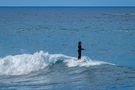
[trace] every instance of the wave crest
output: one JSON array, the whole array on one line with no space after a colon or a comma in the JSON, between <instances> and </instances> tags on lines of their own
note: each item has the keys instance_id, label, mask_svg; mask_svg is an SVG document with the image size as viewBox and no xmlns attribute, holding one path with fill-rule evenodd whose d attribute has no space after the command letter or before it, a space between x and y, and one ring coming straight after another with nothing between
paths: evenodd
<instances>
[{"instance_id":1,"label":"wave crest","mask_svg":"<svg viewBox=\"0 0 135 90\"><path fill-rule=\"evenodd\" d=\"M54 64L58 61L62 61L65 62L68 67L83 66L87 66L85 67L96 65L106 64L110 64L111 63L107 63L102 61L93 61L90 59L86 57L84 57L80 60L77 60L77 58L64 55L65 54L50 54L47 52L39 51L41 52L36 52L33 54L29 54L13 55L15 56L10 55L3 58L0 58L0 75L21 75L30 73L34 71L39 71L37 70L43 69L49 65Z\"/></svg>"}]
</instances>

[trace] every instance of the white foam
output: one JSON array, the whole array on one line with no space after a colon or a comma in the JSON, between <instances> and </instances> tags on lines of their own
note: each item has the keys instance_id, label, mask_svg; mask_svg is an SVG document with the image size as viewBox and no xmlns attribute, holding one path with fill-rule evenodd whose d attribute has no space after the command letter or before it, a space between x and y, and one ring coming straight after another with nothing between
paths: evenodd
<instances>
[{"instance_id":1,"label":"white foam","mask_svg":"<svg viewBox=\"0 0 135 90\"><path fill-rule=\"evenodd\" d=\"M102 61L94 61L87 57L83 56L81 60L79 60L76 58L68 59L64 61L66 62L68 67L70 67L81 66L79 67L85 66L86 67L98 65L106 64L115 65L113 64Z\"/></svg>"},{"instance_id":2,"label":"white foam","mask_svg":"<svg viewBox=\"0 0 135 90\"><path fill-rule=\"evenodd\" d=\"M49 65L54 64L59 60L63 60L66 64L69 67L82 66L86 66L86 67L95 65L108 64L110 64L102 61L93 61L88 58L84 57L80 60L78 60L74 57L67 56L62 54L50 54L46 52L40 51L41 52L36 52L33 54L29 54L13 55L15 56L10 55L3 58L0 58L0 75L21 75L30 73L34 71L39 71L37 70L43 69Z\"/></svg>"}]
</instances>

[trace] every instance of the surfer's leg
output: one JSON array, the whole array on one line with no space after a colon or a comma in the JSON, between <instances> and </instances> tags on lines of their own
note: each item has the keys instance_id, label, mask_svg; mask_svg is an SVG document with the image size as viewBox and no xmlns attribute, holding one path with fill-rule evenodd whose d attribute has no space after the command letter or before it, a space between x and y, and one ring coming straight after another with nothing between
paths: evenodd
<instances>
[{"instance_id":1,"label":"surfer's leg","mask_svg":"<svg viewBox=\"0 0 135 90\"><path fill-rule=\"evenodd\" d=\"M78 60L80 58L79 55L79 49L78 52Z\"/></svg>"},{"instance_id":2,"label":"surfer's leg","mask_svg":"<svg viewBox=\"0 0 135 90\"><path fill-rule=\"evenodd\" d=\"M81 58L81 50L80 52L80 60Z\"/></svg>"},{"instance_id":3,"label":"surfer's leg","mask_svg":"<svg viewBox=\"0 0 135 90\"><path fill-rule=\"evenodd\" d=\"M78 56L78 60L79 59L82 57Z\"/></svg>"},{"instance_id":4,"label":"surfer's leg","mask_svg":"<svg viewBox=\"0 0 135 90\"><path fill-rule=\"evenodd\" d=\"M81 51L78 51L78 59L81 59Z\"/></svg>"}]
</instances>

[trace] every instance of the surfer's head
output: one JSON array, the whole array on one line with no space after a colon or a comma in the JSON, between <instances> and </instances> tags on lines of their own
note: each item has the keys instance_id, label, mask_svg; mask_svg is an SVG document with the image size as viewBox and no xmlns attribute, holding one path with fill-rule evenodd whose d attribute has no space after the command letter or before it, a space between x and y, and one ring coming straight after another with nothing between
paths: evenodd
<instances>
[{"instance_id":1,"label":"surfer's head","mask_svg":"<svg viewBox=\"0 0 135 90\"><path fill-rule=\"evenodd\" d=\"M81 41L79 41L78 43L80 46L81 42Z\"/></svg>"}]
</instances>

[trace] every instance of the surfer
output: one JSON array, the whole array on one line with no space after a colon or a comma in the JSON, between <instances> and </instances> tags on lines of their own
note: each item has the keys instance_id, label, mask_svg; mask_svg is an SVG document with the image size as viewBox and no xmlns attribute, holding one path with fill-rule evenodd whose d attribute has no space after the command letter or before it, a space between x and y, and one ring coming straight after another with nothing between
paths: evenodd
<instances>
[{"instance_id":1,"label":"surfer","mask_svg":"<svg viewBox=\"0 0 135 90\"><path fill-rule=\"evenodd\" d=\"M81 43L81 41L79 41L78 44L78 60L81 59L81 51L86 49L82 48Z\"/></svg>"}]
</instances>

